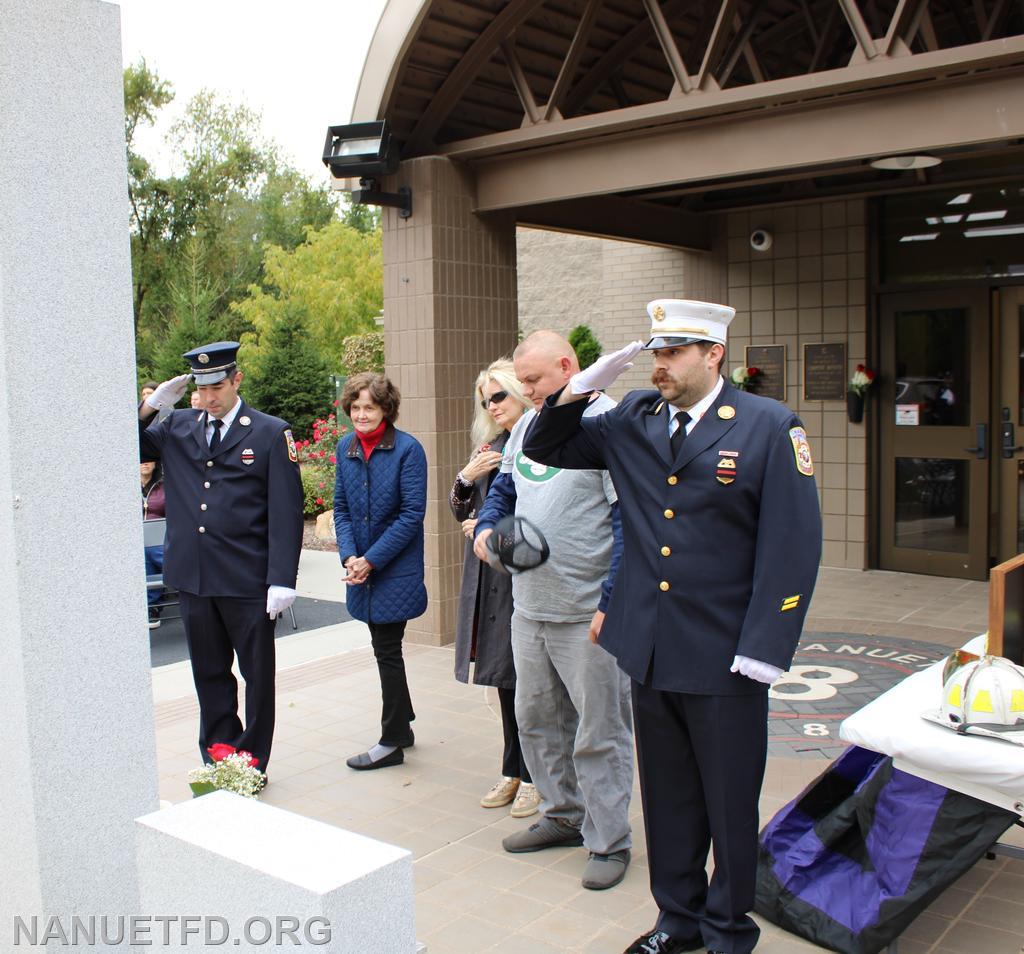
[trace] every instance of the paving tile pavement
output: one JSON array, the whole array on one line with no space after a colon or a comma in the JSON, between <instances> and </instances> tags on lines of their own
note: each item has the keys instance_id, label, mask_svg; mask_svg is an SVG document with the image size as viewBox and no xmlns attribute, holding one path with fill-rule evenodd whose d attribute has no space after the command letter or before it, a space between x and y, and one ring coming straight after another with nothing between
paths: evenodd
<instances>
[{"instance_id":1,"label":"paving tile pavement","mask_svg":"<svg viewBox=\"0 0 1024 954\"><path fill-rule=\"evenodd\" d=\"M656 910L650 897L639 794L635 784L631 809L634 837L633 862L623 883L610 891L590 892L579 885L587 855L580 847L513 856L501 851L500 839L533 821L511 819L507 809L482 809L478 801L500 775L500 718L495 691L454 681L452 649L407 645L407 667L416 711L416 743L401 766L376 772L352 772L343 761L376 740L379 729L379 684L367 636L366 646L288 667L287 646L280 652L277 732L265 802L407 848L414 856L417 932L430 954L489 952L501 954L618 954L654 921ZM956 645L987 627L987 586L906 574L822 570L807 629L894 635ZM899 943L899 954L1022 954L1024 950L1024 862L1000 858L983 860L938 898L908 929ZM187 771L197 763L195 698L157 696L156 715L161 798L176 802L188 797ZM821 758L770 758L760 802L764 823L828 764ZM820 949L763 921L759 953L794 954Z\"/></svg>"}]
</instances>

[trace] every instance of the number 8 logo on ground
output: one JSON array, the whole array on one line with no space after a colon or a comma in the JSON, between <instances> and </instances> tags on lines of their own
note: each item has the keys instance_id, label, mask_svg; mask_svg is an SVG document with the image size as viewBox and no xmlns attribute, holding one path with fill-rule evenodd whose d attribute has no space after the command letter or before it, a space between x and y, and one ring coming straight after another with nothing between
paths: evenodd
<instances>
[{"instance_id":1,"label":"number 8 logo on ground","mask_svg":"<svg viewBox=\"0 0 1024 954\"><path fill-rule=\"evenodd\" d=\"M853 683L859 679L859 675L853 671L836 667L816 665L796 665L774 682L769 691L769 698L792 702L824 701L837 695L837 686Z\"/></svg>"}]
</instances>

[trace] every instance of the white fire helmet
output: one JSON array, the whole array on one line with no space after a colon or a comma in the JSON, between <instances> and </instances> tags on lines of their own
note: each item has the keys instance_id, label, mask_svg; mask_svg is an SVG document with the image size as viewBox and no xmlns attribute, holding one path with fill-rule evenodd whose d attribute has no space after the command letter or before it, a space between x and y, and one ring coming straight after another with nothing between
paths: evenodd
<instances>
[{"instance_id":1,"label":"white fire helmet","mask_svg":"<svg viewBox=\"0 0 1024 954\"><path fill-rule=\"evenodd\" d=\"M986 655L956 667L949 675L942 689L942 703L938 712L926 713L926 718L963 734L967 733L998 738L1024 745L1024 668L1015 665L1005 658Z\"/></svg>"}]
</instances>

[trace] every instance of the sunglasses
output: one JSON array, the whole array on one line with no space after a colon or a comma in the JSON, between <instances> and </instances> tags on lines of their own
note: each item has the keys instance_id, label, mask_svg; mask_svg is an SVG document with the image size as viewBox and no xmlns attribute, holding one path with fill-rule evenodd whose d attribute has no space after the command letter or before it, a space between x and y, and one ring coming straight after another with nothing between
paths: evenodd
<instances>
[{"instance_id":1,"label":"sunglasses","mask_svg":"<svg viewBox=\"0 0 1024 954\"><path fill-rule=\"evenodd\" d=\"M508 392L504 390L493 393L489 398L482 399L480 403L482 408L486 410L491 403L502 403L508 396Z\"/></svg>"}]
</instances>

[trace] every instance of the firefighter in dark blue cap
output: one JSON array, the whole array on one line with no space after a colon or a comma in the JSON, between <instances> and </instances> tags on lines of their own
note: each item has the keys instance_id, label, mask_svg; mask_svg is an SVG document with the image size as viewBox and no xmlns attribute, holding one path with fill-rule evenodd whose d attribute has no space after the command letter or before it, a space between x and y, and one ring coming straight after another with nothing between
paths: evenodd
<instances>
[{"instance_id":1,"label":"firefighter in dark blue cap","mask_svg":"<svg viewBox=\"0 0 1024 954\"><path fill-rule=\"evenodd\" d=\"M287 422L250 408L238 394L243 376L236 364L238 342L216 342L185 353L192 371L163 383L139 405L141 460L161 460L165 474L167 523L164 580L180 592L183 619L200 708L199 751L208 762L207 746L223 742L252 753L265 772L271 751L275 714L275 660L274 633L276 618L293 603L303 528L303 494L294 439ZM174 410L167 418L147 428L154 413L179 401L193 376L205 409ZM246 685L245 727L238 716L237 681L231 671L234 655Z\"/></svg>"},{"instance_id":2,"label":"firefighter in dark blue cap","mask_svg":"<svg viewBox=\"0 0 1024 954\"><path fill-rule=\"evenodd\" d=\"M525 441L524 451L532 460L563 468L607 468L614 482L621 508L624 552L598 640L631 678L640 781L646 827L651 888L660 913L656 925L626 950L659 954L701 950L746 954L754 949L760 931L749 915L755 900L759 796L767 755L768 685L790 666L816 579L821 550L821 519L810 448L800 420L783 404L732 388L721 375L731 307L694 301L660 300L649 303L653 337L644 345L637 341L574 376L563 390L550 398ZM582 417L590 392L608 387L644 348L652 352L654 391L633 391L604 416ZM704 867L713 844L715 869L709 884Z\"/></svg>"}]
</instances>

